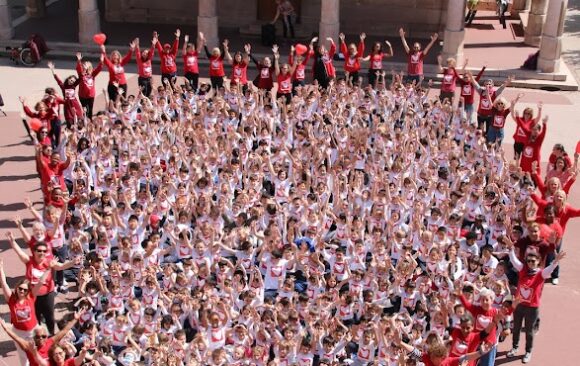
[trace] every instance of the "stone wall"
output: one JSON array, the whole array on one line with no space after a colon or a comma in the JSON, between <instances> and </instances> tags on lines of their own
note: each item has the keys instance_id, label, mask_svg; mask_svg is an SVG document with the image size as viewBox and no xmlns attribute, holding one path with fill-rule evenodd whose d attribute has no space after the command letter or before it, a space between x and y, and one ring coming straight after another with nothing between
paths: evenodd
<instances>
[{"instance_id":1,"label":"stone wall","mask_svg":"<svg viewBox=\"0 0 580 366\"><path fill-rule=\"evenodd\" d=\"M198 0L106 0L106 7L105 16L107 21L116 22L131 22L138 23L147 22L161 24L189 24L197 22L198 10ZM253 22L256 18L256 0L217 0L218 13L219 19L219 26L228 27L236 27Z\"/></svg>"},{"instance_id":2,"label":"stone wall","mask_svg":"<svg viewBox=\"0 0 580 366\"><path fill-rule=\"evenodd\" d=\"M341 29L346 33L359 33L364 31L372 35L398 35L398 28L402 26L407 30L408 37L423 37L433 32L442 32L445 23L447 0L341 0ZM145 22L169 24L178 24L195 23L197 19L198 0L106 0L107 7L105 12L107 21L132 22ZM219 27L243 27L256 22L257 10L257 0L218 0ZM305 31L317 33L320 21L320 5L322 0L302 0L302 11L300 28Z\"/></svg>"}]
</instances>

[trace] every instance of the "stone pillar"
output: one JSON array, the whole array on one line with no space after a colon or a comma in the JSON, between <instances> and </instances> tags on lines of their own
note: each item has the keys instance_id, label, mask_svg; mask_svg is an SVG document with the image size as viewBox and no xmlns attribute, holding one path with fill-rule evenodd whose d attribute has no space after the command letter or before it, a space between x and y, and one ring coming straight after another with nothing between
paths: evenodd
<instances>
[{"instance_id":1,"label":"stone pillar","mask_svg":"<svg viewBox=\"0 0 580 366\"><path fill-rule=\"evenodd\" d=\"M321 0L321 14L319 26L319 42L322 44L326 44L326 38L330 37L336 42L338 42L338 35L340 31L340 0Z\"/></svg>"},{"instance_id":2,"label":"stone pillar","mask_svg":"<svg viewBox=\"0 0 580 366\"><path fill-rule=\"evenodd\" d=\"M531 1L532 0L514 0L513 2L512 9L512 13L514 14L525 13L530 11Z\"/></svg>"},{"instance_id":3,"label":"stone pillar","mask_svg":"<svg viewBox=\"0 0 580 366\"><path fill-rule=\"evenodd\" d=\"M546 22L544 26L541 41L540 52L538 60L538 69L544 72L552 73L553 72L558 72L560 68L562 45L562 37L564 29L564 24L566 17L566 12L568 0L550 0L549 6L547 12Z\"/></svg>"},{"instance_id":4,"label":"stone pillar","mask_svg":"<svg viewBox=\"0 0 580 366\"><path fill-rule=\"evenodd\" d=\"M26 12L29 17L34 18L38 18L46 16L46 5L45 0L27 0L26 4Z\"/></svg>"},{"instance_id":5,"label":"stone pillar","mask_svg":"<svg viewBox=\"0 0 580 366\"><path fill-rule=\"evenodd\" d=\"M100 15L98 7L97 0L79 0L79 8L78 12L79 30L78 39L81 44L88 44L92 43L93 35L101 32L100 27Z\"/></svg>"},{"instance_id":6,"label":"stone pillar","mask_svg":"<svg viewBox=\"0 0 580 366\"><path fill-rule=\"evenodd\" d=\"M7 40L12 38L14 34L14 29L12 25L11 13L9 5L7 0L0 0L0 40Z\"/></svg>"},{"instance_id":7,"label":"stone pillar","mask_svg":"<svg viewBox=\"0 0 580 366\"><path fill-rule=\"evenodd\" d=\"M525 30L524 43L528 45L537 47L539 46L542 33L543 26L546 19L546 15L548 0L532 0L530 14L529 12L528 22L527 26Z\"/></svg>"},{"instance_id":8,"label":"stone pillar","mask_svg":"<svg viewBox=\"0 0 580 366\"><path fill-rule=\"evenodd\" d=\"M466 4L466 0L449 0L447 7L447 19L444 32L443 47L443 55L444 60L450 57L456 59L458 66L463 57L464 36L465 34L464 23Z\"/></svg>"},{"instance_id":9,"label":"stone pillar","mask_svg":"<svg viewBox=\"0 0 580 366\"><path fill-rule=\"evenodd\" d=\"M219 46L218 26L217 5L217 0L199 0L198 18L197 21L198 31L203 33L206 39L208 48ZM193 39L195 42L196 37L193 35Z\"/></svg>"}]
</instances>

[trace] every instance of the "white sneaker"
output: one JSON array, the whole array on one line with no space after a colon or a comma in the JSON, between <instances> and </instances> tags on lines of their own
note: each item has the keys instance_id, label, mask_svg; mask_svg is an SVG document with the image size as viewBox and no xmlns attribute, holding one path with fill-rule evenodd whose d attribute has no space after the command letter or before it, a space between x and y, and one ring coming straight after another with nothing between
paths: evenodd
<instances>
[{"instance_id":1,"label":"white sneaker","mask_svg":"<svg viewBox=\"0 0 580 366\"><path fill-rule=\"evenodd\" d=\"M525 364L530 362L532 358L532 356L531 352L526 352L522 360L523 363Z\"/></svg>"},{"instance_id":2,"label":"white sneaker","mask_svg":"<svg viewBox=\"0 0 580 366\"><path fill-rule=\"evenodd\" d=\"M507 353L506 357L511 358L515 357L518 353L518 348L516 347L514 348L513 348Z\"/></svg>"},{"instance_id":3,"label":"white sneaker","mask_svg":"<svg viewBox=\"0 0 580 366\"><path fill-rule=\"evenodd\" d=\"M558 285L559 283L559 279L557 278L552 278L551 281L552 285Z\"/></svg>"}]
</instances>

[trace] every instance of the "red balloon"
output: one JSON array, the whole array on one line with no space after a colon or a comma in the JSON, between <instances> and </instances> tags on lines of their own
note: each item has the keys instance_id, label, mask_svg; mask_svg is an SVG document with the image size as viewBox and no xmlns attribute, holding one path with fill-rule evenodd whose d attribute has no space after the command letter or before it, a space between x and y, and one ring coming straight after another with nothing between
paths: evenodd
<instances>
[{"instance_id":1,"label":"red balloon","mask_svg":"<svg viewBox=\"0 0 580 366\"><path fill-rule=\"evenodd\" d=\"M103 45L105 42L107 38L106 34L102 33L97 33L99 34L95 34L93 37L94 42L99 45Z\"/></svg>"},{"instance_id":2,"label":"red balloon","mask_svg":"<svg viewBox=\"0 0 580 366\"><path fill-rule=\"evenodd\" d=\"M305 54L308 49L308 47L306 45L298 43L298 44L295 45L296 54L299 55Z\"/></svg>"},{"instance_id":3,"label":"red balloon","mask_svg":"<svg viewBox=\"0 0 580 366\"><path fill-rule=\"evenodd\" d=\"M31 118L28 122L28 123L30 127L33 131L38 132L42 127L42 121L39 119L35 118Z\"/></svg>"},{"instance_id":4,"label":"red balloon","mask_svg":"<svg viewBox=\"0 0 580 366\"><path fill-rule=\"evenodd\" d=\"M575 153L580 154L580 141L578 141L578 142L575 149Z\"/></svg>"}]
</instances>

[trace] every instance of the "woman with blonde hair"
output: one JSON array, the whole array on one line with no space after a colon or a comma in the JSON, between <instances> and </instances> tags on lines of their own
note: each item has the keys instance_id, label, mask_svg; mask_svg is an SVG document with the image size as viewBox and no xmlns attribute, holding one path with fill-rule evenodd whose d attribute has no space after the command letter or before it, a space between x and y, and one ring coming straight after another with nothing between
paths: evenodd
<instances>
[{"instance_id":1,"label":"woman with blonde hair","mask_svg":"<svg viewBox=\"0 0 580 366\"><path fill-rule=\"evenodd\" d=\"M127 96L127 82L125 74L124 66L131 60L133 51L134 51L137 43L133 40L130 44L130 48L126 55L123 58L118 50L111 51L110 57L106 55L106 46L101 45L101 51L105 65L106 65L109 72L109 82L107 90L110 102L115 103L120 95ZM122 93L118 92L122 89Z\"/></svg>"}]
</instances>

